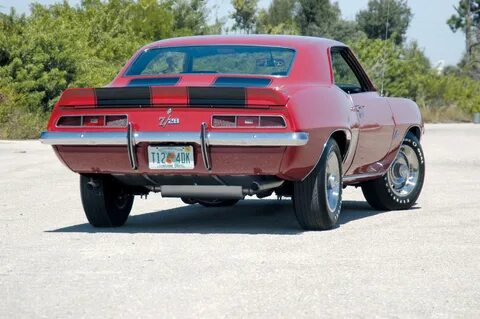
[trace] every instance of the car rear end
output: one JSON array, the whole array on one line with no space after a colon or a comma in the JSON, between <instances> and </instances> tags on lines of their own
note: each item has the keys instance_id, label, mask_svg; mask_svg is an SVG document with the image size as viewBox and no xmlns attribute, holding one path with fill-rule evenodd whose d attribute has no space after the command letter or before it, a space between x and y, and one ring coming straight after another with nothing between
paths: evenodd
<instances>
[{"instance_id":1,"label":"car rear end","mask_svg":"<svg viewBox=\"0 0 480 319\"><path fill-rule=\"evenodd\" d=\"M161 192L163 196L198 198L217 198L240 199L247 195L267 195L284 184L282 165L288 150L306 145L309 137L308 133L297 130L289 108L289 97L283 85L295 58L295 51L289 48L221 45L217 46L195 46L151 49L140 52L110 87L69 89L65 91L52 112L47 131L42 133L40 141L53 146L60 160L72 170L85 176L110 176L127 188L131 194L145 194L151 191Z\"/></svg>"}]
</instances>

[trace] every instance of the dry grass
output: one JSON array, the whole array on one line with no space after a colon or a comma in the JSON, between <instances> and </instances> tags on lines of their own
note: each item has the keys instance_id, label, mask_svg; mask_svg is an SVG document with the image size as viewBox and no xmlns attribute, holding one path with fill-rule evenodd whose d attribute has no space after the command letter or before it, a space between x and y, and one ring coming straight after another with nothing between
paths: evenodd
<instances>
[{"instance_id":1,"label":"dry grass","mask_svg":"<svg viewBox=\"0 0 480 319\"><path fill-rule=\"evenodd\" d=\"M0 139L35 139L39 137L40 132L44 130L48 119L48 115L44 114L23 113L19 111L16 111L8 114L8 121L6 122L0 123Z\"/></svg>"},{"instance_id":2,"label":"dry grass","mask_svg":"<svg viewBox=\"0 0 480 319\"><path fill-rule=\"evenodd\" d=\"M454 106L446 106L442 107L424 107L420 108L423 119L426 123L449 123L468 122L472 122L472 116L466 113L458 107Z\"/></svg>"}]
</instances>

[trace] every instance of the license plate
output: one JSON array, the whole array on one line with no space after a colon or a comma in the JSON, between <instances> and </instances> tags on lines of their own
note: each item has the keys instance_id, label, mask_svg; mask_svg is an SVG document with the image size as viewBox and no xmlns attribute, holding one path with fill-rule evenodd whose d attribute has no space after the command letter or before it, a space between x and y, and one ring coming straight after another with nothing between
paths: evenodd
<instances>
[{"instance_id":1,"label":"license plate","mask_svg":"<svg viewBox=\"0 0 480 319\"><path fill-rule=\"evenodd\" d=\"M148 151L149 169L194 169L193 147L189 145L186 146L148 146Z\"/></svg>"}]
</instances>

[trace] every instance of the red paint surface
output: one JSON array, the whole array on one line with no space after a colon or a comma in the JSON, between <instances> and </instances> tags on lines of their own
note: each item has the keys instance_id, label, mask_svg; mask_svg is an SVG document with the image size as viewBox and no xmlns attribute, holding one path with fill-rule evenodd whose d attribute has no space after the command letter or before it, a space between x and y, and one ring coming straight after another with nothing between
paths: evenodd
<instances>
[{"instance_id":1,"label":"red paint surface","mask_svg":"<svg viewBox=\"0 0 480 319\"><path fill-rule=\"evenodd\" d=\"M150 76L123 76L125 71L133 60L145 49L166 46L232 44L278 46L296 49L296 56L288 77L260 76L271 79L268 89L248 89L247 94L248 103L258 108L189 108L186 87L199 86L210 86L220 74L181 74L175 88L151 87L151 102L156 106L147 108L95 109L63 108L59 107L60 102L66 105L91 105L92 99L87 90L69 91L68 96L62 97L54 109L48 127L48 131L103 131L107 129L95 128L58 128L54 125L61 115L127 114L135 131L199 132L201 123L208 123L208 131L237 132L307 132L311 135L308 144L300 147L211 147L212 172L205 171L198 144L195 148L195 169L184 171L149 171L147 162L146 151L147 143L136 147L140 170L132 171L128 160L126 147L112 146L93 146L89 147L61 146L55 148L62 160L74 171L81 173L93 172L112 173L196 174L241 175L275 175L288 180L301 180L314 168L322 153L324 145L333 132L342 131L350 140L349 148L344 160L344 174L349 175L384 172L395 156L406 130L413 126L424 127L418 109L414 102L405 99L383 98L376 91L347 95L332 83L333 78L329 51L331 47L345 46L335 41L317 38L280 36L206 36L169 39L153 43L139 50L108 86L115 87L126 86L133 78L146 78ZM211 115L282 115L286 120L287 128L236 128L211 128ZM171 116L180 120L180 124L168 125L164 128L159 126L159 119L166 116L168 107L174 107ZM350 109L357 104L365 105L363 115L359 115ZM108 128L109 131L121 131L126 129Z\"/></svg>"}]
</instances>

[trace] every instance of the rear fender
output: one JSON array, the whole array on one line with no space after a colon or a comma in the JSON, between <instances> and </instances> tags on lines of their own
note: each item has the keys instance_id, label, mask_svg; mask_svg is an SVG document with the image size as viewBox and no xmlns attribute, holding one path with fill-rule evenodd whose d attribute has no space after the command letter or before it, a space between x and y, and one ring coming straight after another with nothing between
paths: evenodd
<instances>
[{"instance_id":1,"label":"rear fender","mask_svg":"<svg viewBox=\"0 0 480 319\"><path fill-rule=\"evenodd\" d=\"M290 119L294 124L297 131L309 132L309 141L305 146L299 147L287 147L287 148L281 167L282 178L289 180L302 180L307 177L317 164L321 157L326 144L331 136L336 132L343 132L346 138L345 159L344 165L349 166L351 161L350 150L352 146L350 142L352 137L351 127L355 127L356 117L352 117L352 113L350 110L352 103L347 95L333 86L326 86L312 85L299 87L292 89L289 88L290 100L287 106L290 115Z\"/></svg>"}]
</instances>

